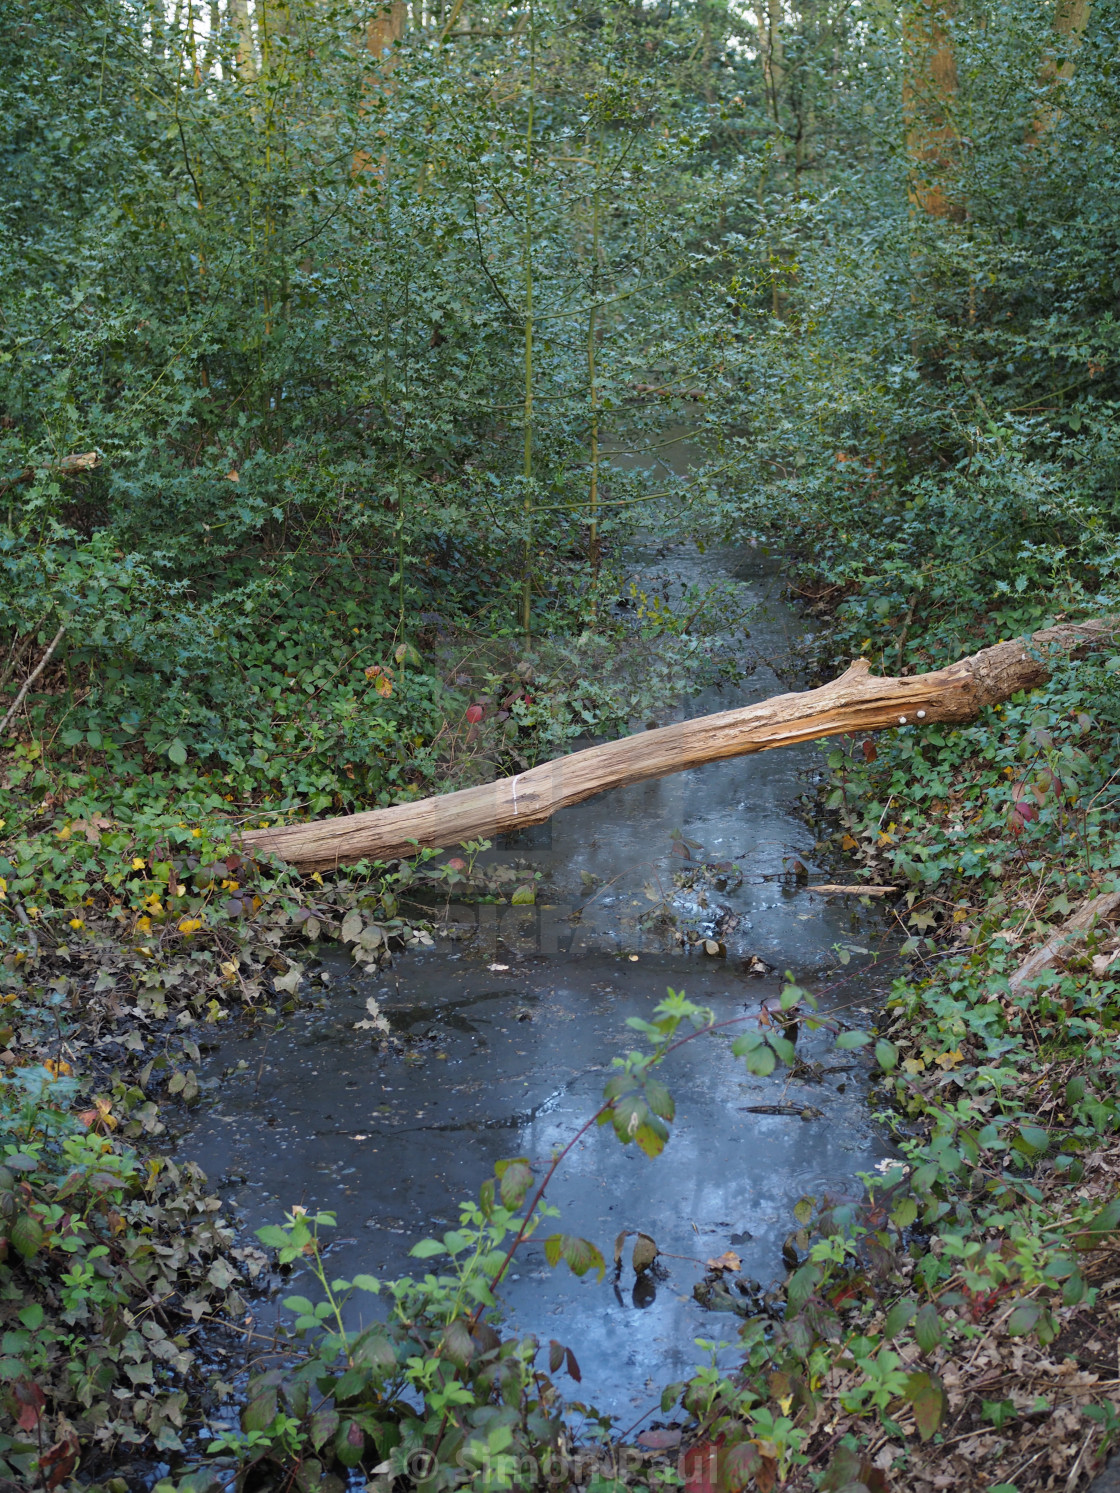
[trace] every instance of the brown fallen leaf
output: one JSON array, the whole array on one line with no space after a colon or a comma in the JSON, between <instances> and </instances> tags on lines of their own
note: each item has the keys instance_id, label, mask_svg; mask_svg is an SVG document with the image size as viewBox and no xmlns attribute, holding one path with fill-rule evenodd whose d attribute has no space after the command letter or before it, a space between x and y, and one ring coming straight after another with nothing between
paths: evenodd
<instances>
[{"instance_id":1,"label":"brown fallen leaf","mask_svg":"<svg viewBox=\"0 0 1120 1493\"><path fill-rule=\"evenodd\" d=\"M639 1433L636 1439L638 1444L642 1449L660 1451L674 1449L681 1443L682 1433L679 1428L660 1428L647 1430Z\"/></svg>"},{"instance_id":2,"label":"brown fallen leaf","mask_svg":"<svg viewBox=\"0 0 1120 1493\"><path fill-rule=\"evenodd\" d=\"M719 1273L724 1272L738 1272L741 1268L741 1260L739 1255L732 1250L728 1250L719 1257L709 1259L705 1262L707 1270Z\"/></svg>"}]
</instances>

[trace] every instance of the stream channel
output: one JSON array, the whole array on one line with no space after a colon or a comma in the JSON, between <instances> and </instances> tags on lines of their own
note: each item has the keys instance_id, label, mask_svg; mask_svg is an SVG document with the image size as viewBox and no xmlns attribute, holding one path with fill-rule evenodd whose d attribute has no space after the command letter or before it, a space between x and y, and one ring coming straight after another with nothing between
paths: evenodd
<instances>
[{"instance_id":1,"label":"stream channel","mask_svg":"<svg viewBox=\"0 0 1120 1493\"><path fill-rule=\"evenodd\" d=\"M879 1005L883 980L868 956L884 939L881 921L854 897L815 894L810 884L832 879L814 859L815 834L796 809L824 759L810 744L704 766L605 794L497 846L485 858L542 872L536 904L447 907L448 934L370 975L333 944L316 950L330 982L312 1002L273 1030L232 1031L208 1056L211 1100L180 1141L179 1155L201 1164L247 1240L296 1204L338 1213L328 1252L332 1276L422 1274L432 1266L407 1258L412 1244L458 1223L457 1202L474 1196L499 1159L525 1155L538 1171L598 1107L613 1057L638 1044L625 1019L649 1014L669 986L712 1008L717 1020L757 1016L764 1001L774 1007L787 969L846 1024L866 1025ZM799 1198L857 1194L858 1176L891 1153L868 1113L866 1061L804 1030L797 1051L809 1068L752 1078L722 1038L699 1038L671 1058L662 1075L678 1106L668 1145L656 1160L618 1142L610 1126L589 1131L558 1173L549 1197L562 1216L546 1226L594 1240L609 1263L605 1279L548 1268L540 1242L525 1245L501 1292L508 1326L571 1346L582 1369L582 1384L558 1383L626 1428L657 1408L661 1389L707 1359L696 1338L735 1343L738 1316L707 1310L693 1297L708 1260L733 1249L743 1271L724 1280L742 1303L785 1276L781 1251ZM628 555L640 587L669 596L722 579L749 608L750 648L741 683L708 690L659 713L659 722L726 709L798 687L792 650L805 625L781 600L781 575L756 552L649 546ZM634 1276L627 1239L617 1280L612 1265L615 1238L624 1230L647 1232L662 1251L658 1272ZM394 1041L382 1052L360 1028L371 994L391 1024ZM265 1332L282 1296L316 1289L294 1274L256 1319ZM715 957L704 952L704 936L723 947Z\"/></svg>"}]
</instances>

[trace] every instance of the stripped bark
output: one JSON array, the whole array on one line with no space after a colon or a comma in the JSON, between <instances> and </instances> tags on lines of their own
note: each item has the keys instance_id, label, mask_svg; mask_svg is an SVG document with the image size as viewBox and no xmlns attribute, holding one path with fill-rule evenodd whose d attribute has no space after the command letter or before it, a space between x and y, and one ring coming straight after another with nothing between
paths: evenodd
<instances>
[{"instance_id":1,"label":"stripped bark","mask_svg":"<svg viewBox=\"0 0 1120 1493\"><path fill-rule=\"evenodd\" d=\"M270 853L304 871L326 870L367 858L383 860L412 855L419 847L444 847L541 823L560 809L615 787L664 776L709 762L835 735L869 732L909 724L960 723L974 718L981 709L1048 680L1050 658L1080 652L1120 632L1120 617L1058 626L1015 641L1003 642L934 672L899 678L871 676L869 662L858 659L840 678L812 691L782 695L756 705L684 721L574 753L510 778L403 805L297 825L245 832L241 838L246 851Z\"/></svg>"}]
</instances>

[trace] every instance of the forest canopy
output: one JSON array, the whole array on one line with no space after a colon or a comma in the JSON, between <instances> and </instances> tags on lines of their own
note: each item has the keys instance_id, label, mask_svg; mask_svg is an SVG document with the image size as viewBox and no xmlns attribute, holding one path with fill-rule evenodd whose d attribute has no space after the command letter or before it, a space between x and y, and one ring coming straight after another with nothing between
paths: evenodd
<instances>
[{"instance_id":1,"label":"forest canopy","mask_svg":"<svg viewBox=\"0 0 1120 1493\"><path fill-rule=\"evenodd\" d=\"M7 7L0 32L3 328L0 457L7 504L2 585L14 643L66 623L66 743L174 765L181 752L227 765L254 794L271 782L266 760L293 708L283 680L300 677L354 634L416 644L435 613L490 634L579 631L612 535L667 485L675 525L717 538L780 527L844 593L845 640L881 653L898 612L926 615L947 647L985 616L996 633L1063 609L1102 605L1115 570L1116 16L1065 0L1060 5L728 7L722 4L344 9L333 4ZM606 429L648 439L674 411L700 436L711 464L687 485L601 469ZM333 761L343 746L366 796L400 791L404 770L367 720L313 754L312 807L350 794ZM294 631L283 671L254 656L265 615ZM424 775L441 708L414 696ZM97 470L66 471L67 458L96 452Z\"/></svg>"}]
</instances>

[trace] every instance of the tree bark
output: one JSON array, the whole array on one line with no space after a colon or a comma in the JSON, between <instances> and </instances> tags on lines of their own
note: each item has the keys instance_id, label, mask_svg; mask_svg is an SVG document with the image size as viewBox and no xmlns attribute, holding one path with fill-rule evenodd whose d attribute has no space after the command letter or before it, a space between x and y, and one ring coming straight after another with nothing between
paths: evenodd
<instances>
[{"instance_id":1,"label":"tree bark","mask_svg":"<svg viewBox=\"0 0 1120 1493\"><path fill-rule=\"evenodd\" d=\"M964 215L960 206L952 200L945 188L956 164L958 137L952 114L958 83L955 55L947 27L953 11L952 0L923 0L909 12L903 30L909 62L903 85L903 109L910 166L908 192L912 206L933 217L959 219Z\"/></svg>"},{"instance_id":2,"label":"tree bark","mask_svg":"<svg viewBox=\"0 0 1120 1493\"><path fill-rule=\"evenodd\" d=\"M302 870L321 871L366 858L381 860L410 856L420 847L454 847L465 841L540 824L559 810L609 789L663 776L706 763L835 735L868 732L905 725L966 722L984 708L1049 679L1049 658L1080 652L1120 632L1120 617L1059 626L982 650L941 670L902 678L871 676L869 662L860 658L838 679L811 691L785 694L759 704L685 721L576 752L507 779L411 803L303 824L245 832L241 838L245 851L270 853Z\"/></svg>"},{"instance_id":3,"label":"tree bark","mask_svg":"<svg viewBox=\"0 0 1120 1493\"><path fill-rule=\"evenodd\" d=\"M1091 0L1060 0L1054 17L1054 29L1064 56L1060 65L1055 56L1043 61L1038 80L1051 90L1053 96L1058 97L1057 85L1069 82L1074 75L1076 54L1080 46L1089 22L1091 11ZM1047 102L1038 111L1027 133L1027 145L1036 146L1046 131L1058 122L1061 110L1057 103Z\"/></svg>"}]
</instances>

